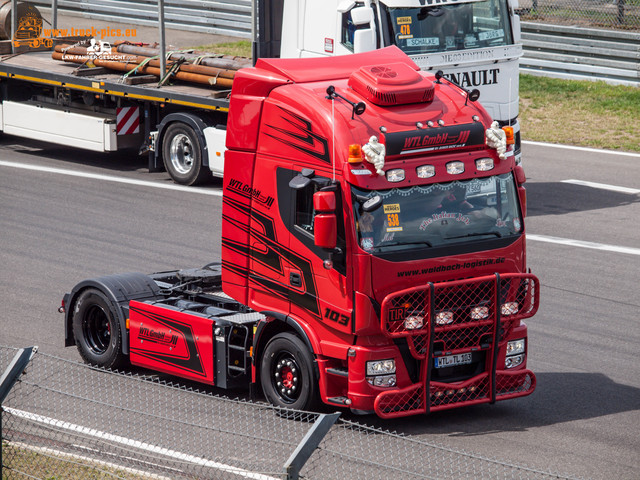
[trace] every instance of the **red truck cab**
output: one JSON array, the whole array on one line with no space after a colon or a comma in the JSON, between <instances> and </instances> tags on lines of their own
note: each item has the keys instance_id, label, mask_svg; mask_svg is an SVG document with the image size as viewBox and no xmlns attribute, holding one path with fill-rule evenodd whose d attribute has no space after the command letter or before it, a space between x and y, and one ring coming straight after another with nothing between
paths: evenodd
<instances>
[{"instance_id":1,"label":"red truck cab","mask_svg":"<svg viewBox=\"0 0 640 480\"><path fill-rule=\"evenodd\" d=\"M312 409L316 401L388 417L401 416L528 395L535 389L535 375L526 368L527 328L522 320L536 314L540 285L526 266L524 173L511 154L502 155L485 145L485 132L492 124L487 112L465 90L420 69L395 46L365 54L319 59L260 59L255 67L241 70L234 80L229 113L225 162L222 239L222 289L229 296L265 316L253 330L253 382L260 382L267 399L276 405Z\"/></svg>"}]
</instances>

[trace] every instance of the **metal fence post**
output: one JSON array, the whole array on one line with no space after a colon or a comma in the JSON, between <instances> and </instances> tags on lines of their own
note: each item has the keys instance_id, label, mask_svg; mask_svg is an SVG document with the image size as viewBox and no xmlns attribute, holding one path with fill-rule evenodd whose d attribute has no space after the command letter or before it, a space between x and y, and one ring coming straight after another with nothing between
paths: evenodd
<instances>
[{"instance_id":1,"label":"metal fence post","mask_svg":"<svg viewBox=\"0 0 640 480\"><path fill-rule=\"evenodd\" d=\"M38 347L34 346L18 350L12 361L0 379L0 445L3 438L2 431L2 404L13 386L37 351ZM1 445L0 448L0 478L4 478L2 475L3 466L2 451Z\"/></svg>"},{"instance_id":2,"label":"metal fence post","mask_svg":"<svg viewBox=\"0 0 640 480\"><path fill-rule=\"evenodd\" d=\"M625 0L618 0L617 3L617 23L622 26L625 22L624 16L625 14Z\"/></svg>"},{"instance_id":3,"label":"metal fence post","mask_svg":"<svg viewBox=\"0 0 640 480\"><path fill-rule=\"evenodd\" d=\"M287 475L287 480L298 480L301 469L331 428L335 423L341 414L337 412L333 414L321 414L301 441L296 449L285 463L284 468Z\"/></svg>"}]
</instances>

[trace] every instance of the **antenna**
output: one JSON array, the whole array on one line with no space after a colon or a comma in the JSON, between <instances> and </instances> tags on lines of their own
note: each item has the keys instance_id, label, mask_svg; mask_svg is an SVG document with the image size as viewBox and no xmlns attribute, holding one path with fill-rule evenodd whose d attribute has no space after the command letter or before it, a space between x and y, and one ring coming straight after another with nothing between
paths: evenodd
<instances>
[{"instance_id":1,"label":"antenna","mask_svg":"<svg viewBox=\"0 0 640 480\"><path fill-rule=\"evenodd\" d=\"M512 78L509 78L509 101L508 106L508 125L511 126L511 115L512 91Z\"/></svg>"},{"instance_id":2,"label":"antenna","mask_svg":"<svg viewBox=\"0 0 640 480\"><path fill-rule=\"evenodd\" d=\"M435 73L436 83L439 84L443 83L439 80L443 79L446 80L449 84L453 85L463 90L466 94L465 107L470 99L473 103L478 100L480 96L480 91L477 89L468 90L452 80L446 77L445 76L442 70L439 70Z\"/></svg>"},{"instance_id":3,"label":"antenna","mask_svg":"<svg viewBox=\"0 0 640 480\"><path fill-rule=\"evenodd\" d=\"M335 103L333 101L337 97L341 98L352 106L352 121L355 115L362 115L366 108L366 104L363 102L354 103L336 92L334 86L330 85L326 90L327 95L326 99L332 100L332 159L333 177L333 181L335 181Z\"/></svg>"},{"instance_id":4,"label":"antenna","mask_svg":"<svg viewBox=\"0 0 640 480\"><path fill-rule=\"evenodd\" d=\"M336 145L335 138L335 102L332 101L331 106L332 104L332 161L332 179L335 183L335 164L336 160L335 155L335 143Z\"/></svg>"}]
</instances>

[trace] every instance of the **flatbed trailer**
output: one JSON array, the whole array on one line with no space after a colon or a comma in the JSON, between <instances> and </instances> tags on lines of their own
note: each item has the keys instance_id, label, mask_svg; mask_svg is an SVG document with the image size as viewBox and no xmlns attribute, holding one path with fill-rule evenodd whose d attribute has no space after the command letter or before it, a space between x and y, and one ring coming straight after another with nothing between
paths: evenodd
<instances>
[{"instance_id":1,"label":"flatbed trailer","mask_svg":"<svg viewBox=\"0 0 640 480\"><path fill-rule=\"evenodd\" d=\"M229 108L228 91L200 85L177 82L159 87L157 83L126 84L122 73L54 60L50 51L8 55L0 61L0 128L4 133L97 151L115 151L127 148L137 148L143 154L148 153L148 166L150 171L162 170L165 153L164 166L177 183L192 184L205 179L211 173L222 177L226 119ZM129 121L118 122L120 116Z\"/></svg>"}]
</instances>

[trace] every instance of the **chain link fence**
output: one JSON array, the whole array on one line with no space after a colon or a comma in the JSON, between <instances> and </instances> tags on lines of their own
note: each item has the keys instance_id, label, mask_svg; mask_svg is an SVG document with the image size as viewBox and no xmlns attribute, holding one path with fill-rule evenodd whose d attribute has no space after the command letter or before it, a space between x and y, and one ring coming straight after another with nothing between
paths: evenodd
<instances>
[{"instance_id":1,"label":"chain link fence","mask_svg":"<svg viewBox=\"0 0 640 480\"><path fill-rule=\"evenodd\" d=\"M1 423L2 443L2 480L80 478L103 479L248 479L268 480L289 478L322 479L402 479L549 478L566 478L457 451L340 419L334 424L338 416L276 409L266 404L230 399L163 382L143 374L119 373L94 368L37 352L2 403ZM0 346L0 372L6 372L1 383L5 384L7 367L19 350Z\"/></svg>"},{"instance_id":2,"label":"chain link fence","mask_svg":"<svg viewBox=\"0 0 640 480\"><path fill-rule=\"evenodd\" d=\"M640 0L520 0L518 11L522 21L573 26L640 31Z\"/></svg>"}]
</instances>

